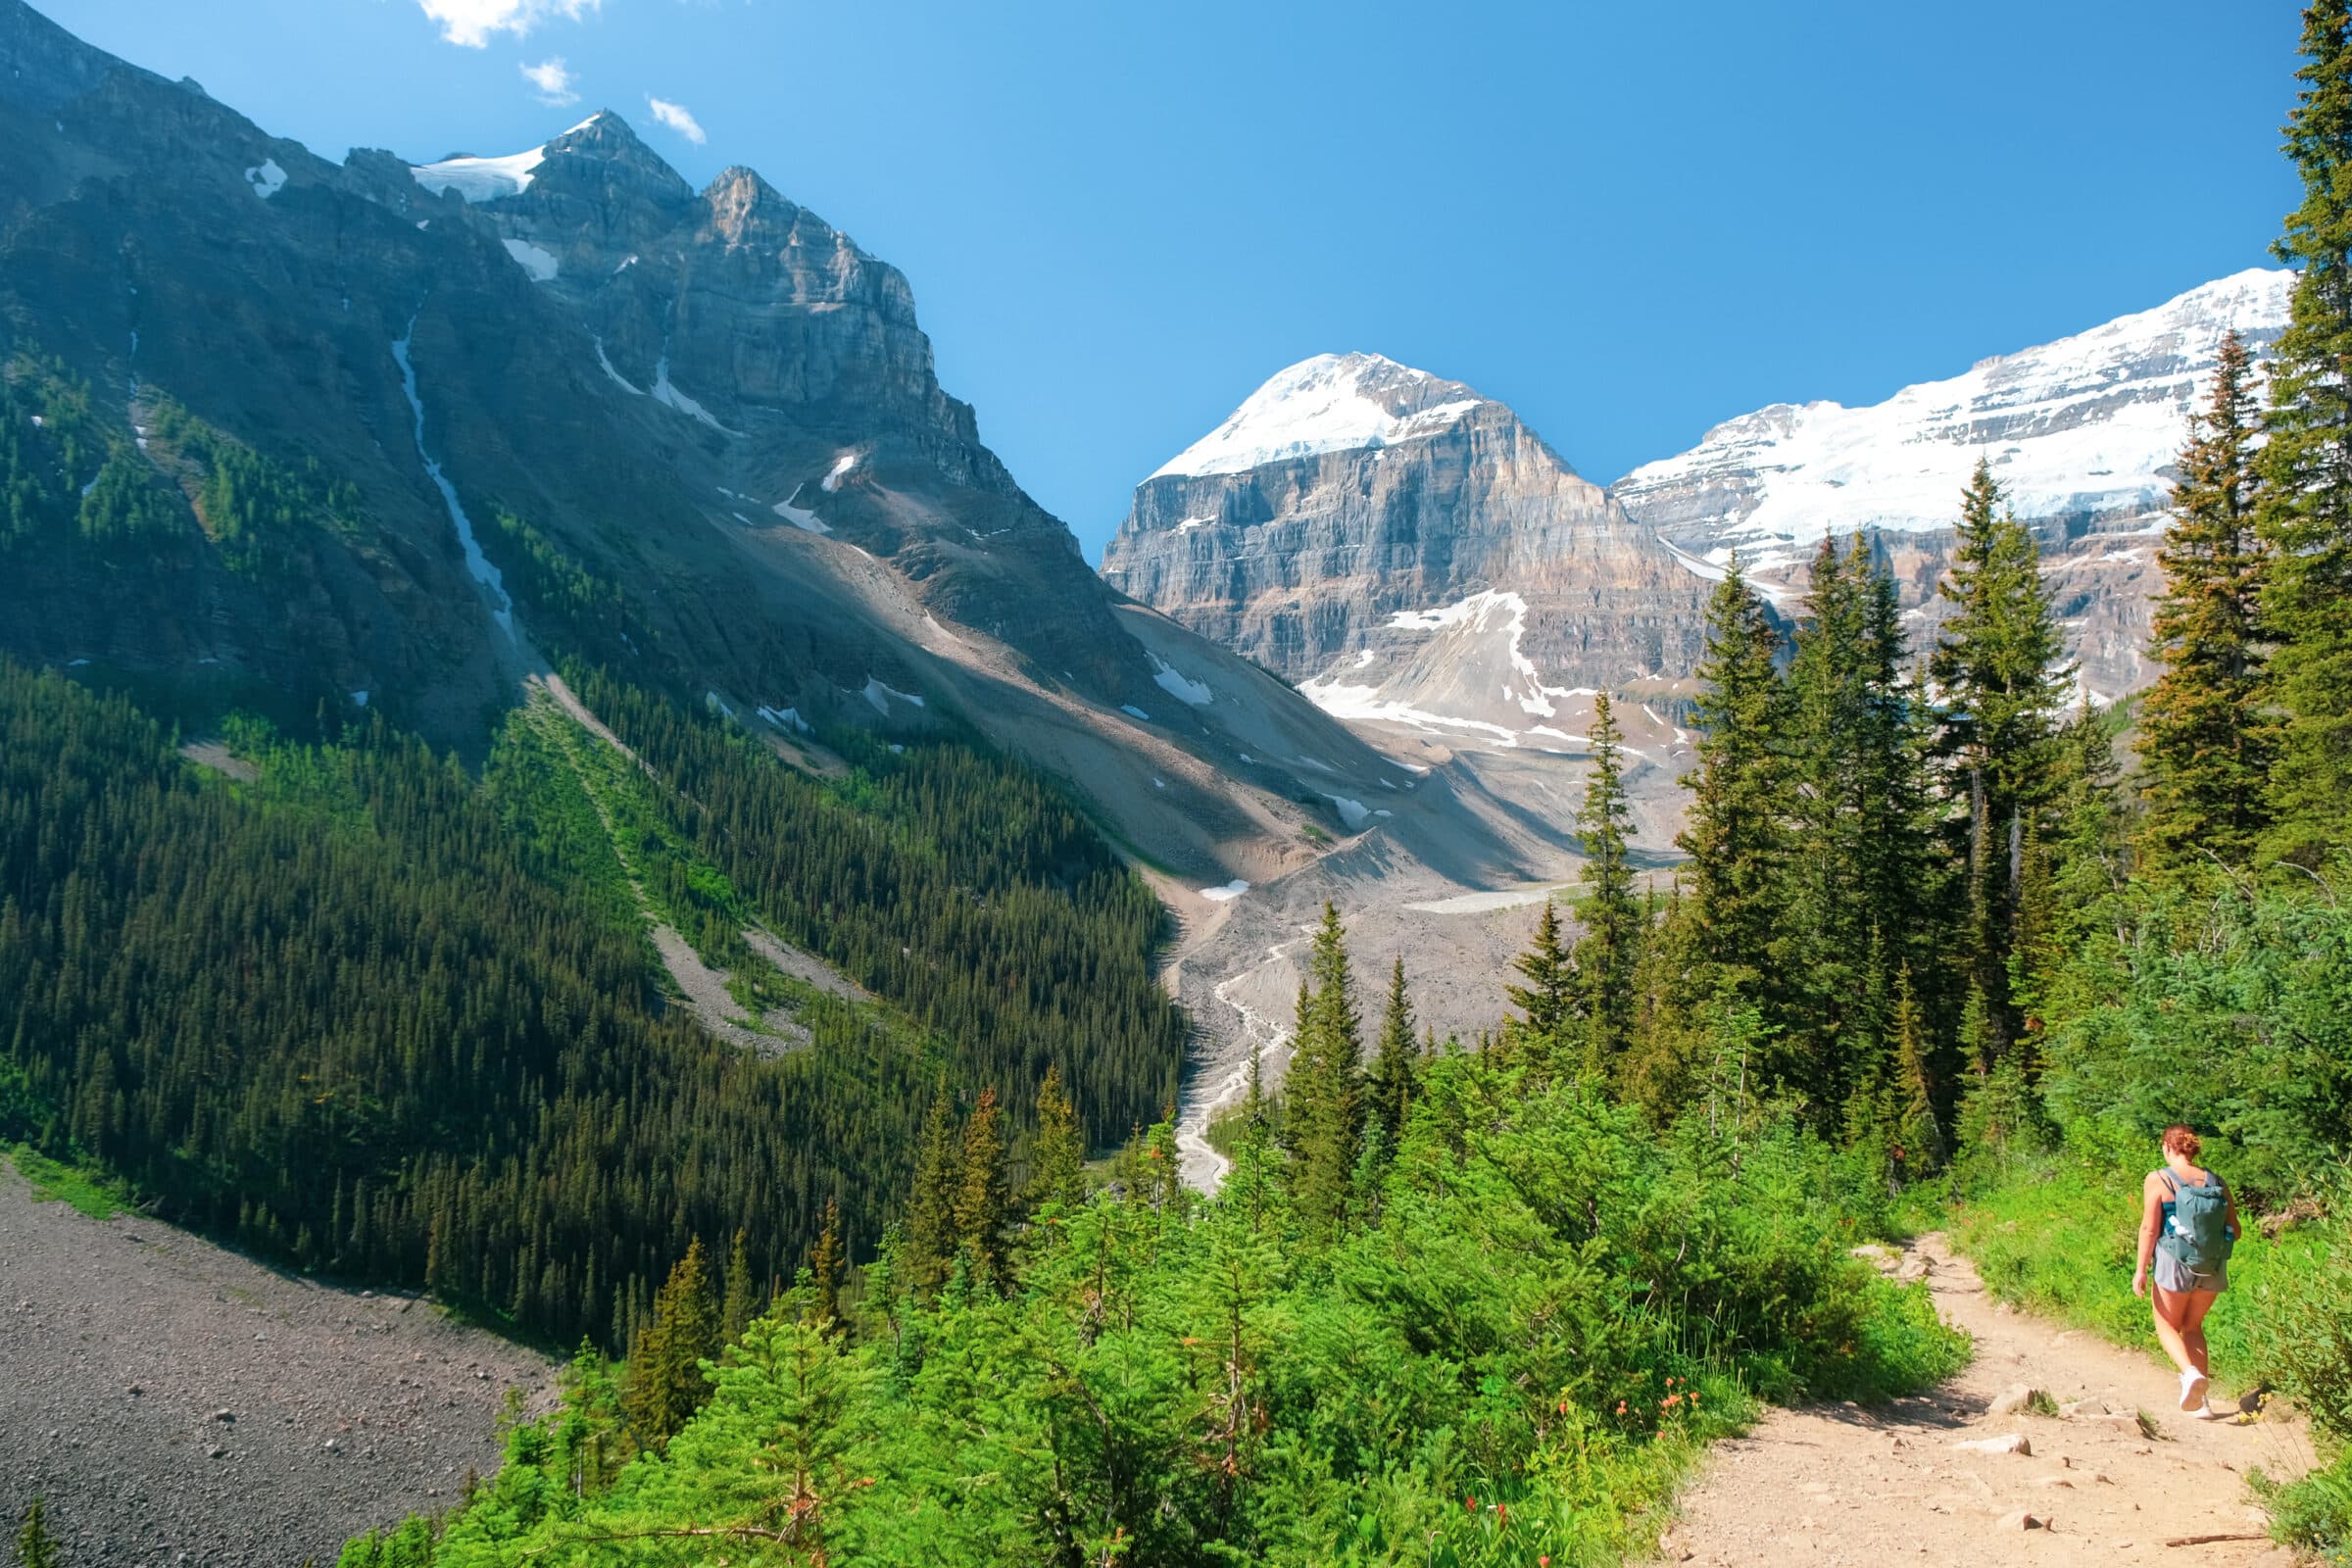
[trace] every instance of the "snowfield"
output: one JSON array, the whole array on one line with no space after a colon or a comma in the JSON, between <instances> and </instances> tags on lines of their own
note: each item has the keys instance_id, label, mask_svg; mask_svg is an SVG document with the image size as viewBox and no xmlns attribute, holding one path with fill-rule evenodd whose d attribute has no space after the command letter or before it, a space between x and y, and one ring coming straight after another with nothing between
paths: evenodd
<instances>
[{"instance_id":1,"label":"snowfield","mask_svg":"<svg viewBox=\"0 0 2352 1568\"><path fill-rule=\"evenodd\" d=\"M1454 397L1405 414L1396 414L1374 394L1388 392L1392 401L1412 402L1414 393L1450 385L1375 354L1323 355L1293 365L1262 384L1223 424L1160 467L1151 477L1243 472L1263 466L1327 452L1379 448L1445 430L1484 403L1475 396Z\"/></svg>"},{"instance_id":2,"label":"snowfield","mask_svg":"<svg viewBox=\"0 0 2352 1568\"><path fill-rule=\"evenodd\" d=\"M501 158L456 157L432 164L412 167L411 173L419 185L437 195L454 188L466 202L479 203L521 194L530 185L546 153L545 145Z\"/></svg>"},{"instance_id":3,"label":"snowfield","mask_svg":"<svg viewBox=\"0 0 2352 1568\"><path fill-rule=\"evenodd\" d=\"M1674 529L1689 545L1693 524L1712 527L1704 556L1679 553L1694 573L1718 578L1734 548L1760 570L1774 570L1806 558L1825 536L1869 527L1900 532L1951 527L1959 494L1981 457L1989 459L2014 510L2023 518L2159 508L2170 494L2169 470L2183 441L2187 416L2208 393L2220 339L2233 328L2259 347L2286 324L2293 273L2257 268L2203 285L2157 307L2055 342L1981 362L1963 375L1904 388L1883 403L1855 409L1829 402L1775 405L1716 426L1690 452L1638 468L1610 488L1639 519ZM1710 519L1661 515L1644 502L1700 493L1712 485L1722 510Z\"/></svg>"}]
</instances>

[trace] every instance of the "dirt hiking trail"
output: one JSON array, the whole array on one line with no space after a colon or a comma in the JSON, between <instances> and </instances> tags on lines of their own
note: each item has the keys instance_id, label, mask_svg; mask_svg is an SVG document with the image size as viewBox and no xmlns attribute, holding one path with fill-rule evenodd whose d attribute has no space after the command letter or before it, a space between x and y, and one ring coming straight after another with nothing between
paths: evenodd
<instances>
[{"instance_id":1,"label":"dirt hiking trail","mask_svg":"<svg viewBox=\"0 0 2352 1568\"><path fill-rule=\"evenodd\" d=\"M2200 1422L2179 1408L2179 1378L2166 1365L1992 1300L1972 1264L1930 1234L1898 1259L1904 1278L1925 1271L1939 1312L1976 1340L1971 1366L1932 1393L1875 1408L1834 1404L1771 1410L1747 1437L1718 1444L1664 1539L1664 1558L1709 1568L1800 1564L1984 1568L1987 1564L2092 1565L2166 1564L2176 1568L2271 1568L2292 1559L2264 1538L2167 1546L2179 1538L2258 1536L2265 1525L2243 1483L2250 1466L2276 1477L2299 1476L2314 1460L2302 1421ZM2020 1386L2048 1393L2065 1416L1990 1412ZM1997 1452L1962 1448L1961 1444L2022 1436L2031 1451ZM2233 1409L2239 1391L2215 1386L2214 1407ZM2153 1416L2159 1436L2144 1437L2134 1413Z\"/></svg>"}]
</instances>

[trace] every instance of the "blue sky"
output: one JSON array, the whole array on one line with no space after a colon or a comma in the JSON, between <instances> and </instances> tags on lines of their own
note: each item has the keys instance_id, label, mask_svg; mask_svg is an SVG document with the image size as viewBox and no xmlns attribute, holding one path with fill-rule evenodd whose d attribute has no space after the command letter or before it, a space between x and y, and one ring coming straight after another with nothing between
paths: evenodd
<instances>
[{"instance_id":1,"label":"blue sky","mask_svg":"<svg viewBox=\"0 0 2352 1568\"><path fill-rule=\"evenodd\" d=\"M1317 0L33 0L46 14L102 46L207 90L324 155L385 145L411 159L524 149L604 106L620 111L694 182L741 162L908 273L948 389L977 406L983 436L1098 559L1135 481L1215 423L1274 369L1324 350L1375 350L1503 398L1586 474L1604 481L1692 444L1711 423L1776 400L1864 403L2258 264L2297 190L2276 148L2293 87L2296 6L2281 0L1977 0L1963 7L1853 3L1321 3ZM703 140L657 121L654 98L682 110Z\"/></svg>"}]
</instances>

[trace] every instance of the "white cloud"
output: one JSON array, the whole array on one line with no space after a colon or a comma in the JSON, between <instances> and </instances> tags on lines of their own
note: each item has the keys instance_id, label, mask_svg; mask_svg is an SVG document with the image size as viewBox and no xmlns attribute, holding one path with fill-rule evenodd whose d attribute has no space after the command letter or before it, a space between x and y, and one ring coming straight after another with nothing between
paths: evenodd
<instances>
[{"instance_id":1,"label":"white cloud","mask_svg":"<svg viewBox=\"0 0 2352 1568\"><path fill-rule=\"evenodd\" d=\"M573 20L599 8L602 0L416 0L428 19L441 26L445 40L464 47L485 48L492 32L510 32L519 39L543 21L556 16Z\"/></svg>"},{"instance_id":2,"label":"white cloud","mask_svg":"<svg viewBox=\"0 0 2352 1568\"><path fill-rule=\"evenodd\" d=\"M696 145L707 143L707 134L691 113L682 105L648 95L650 111L658 122L677 132Z\"/></svg>"},{"instance_id":3,"label":"white cloud","mask_svg":"<svg viewBox=\"0 0 2352 1568\"><path fill-rule=\"evenodd\" d=\"M556 56L538 65L520 65L518 69L536 89L541 102L552 107L563 107L577 103L579 95L575 89L575 78L562 56Z\"/></svg>"}]
</instances>

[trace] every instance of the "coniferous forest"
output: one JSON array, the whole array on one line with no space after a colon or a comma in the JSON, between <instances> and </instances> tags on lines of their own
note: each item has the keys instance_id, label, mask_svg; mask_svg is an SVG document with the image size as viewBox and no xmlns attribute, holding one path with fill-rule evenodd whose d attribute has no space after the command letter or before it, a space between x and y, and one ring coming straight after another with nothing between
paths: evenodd
<instances>
[{"instance_id":1,"label":"coniferous forest","mask_svg":"<svg viewBox=\"0 0 2352 1568\"><path fill-rule=\"evenodd\" d=\"M1181 1183L1171 1112L1186 1027L1152 973L1163 912L1061 791L953 726L907 748L828 732L845 776L805 776L718 716L597 663L627 607L526 522L503 516L492 548L612 746L536 695L473 770L373 716L300 739L241 717L209 766L130 699L0 662L0 1137L113 1175L167 1216L322 1276L408 1284L576 1354L554 1414L511 1424L505 1466L439 1514L353 1541L346 1568L593 1562L1568 1565L1648 1550L1680 1476L1768 1400L1885 1397L1934 1387L1969 1356L1927 1298L1854 1256L1858 1244L1949 1225L1997 1291L2136 1345L2145 1308L2116 1300L2127 1212L2161 1128L2189 1120L2255 1228L2216 1356L2308 1410L2323 1464L2303 1481L2255 1481L2286 1539L2343 1561L2352 1539L2352 2L2317 0L2286 143L2307 194L2277 246L2298 272L2292 323L2262 366L2233 338L2181 437L2145 693L2111 710L2082 699L2037 547L1987 460L1951 505L1958 543L1932 636L1907 628L1885 549L1868 532L1821 544L1801 606L1772 606L1733 563L1710 603L1678 867L1653 887L1637 875L1617 712L1596 699L1573 909L1544 906L1478 1042L1438 1041L1417 1026L1409 965L1359 975L1338 910L1326 907L1292 1021L1290 1068L1215 1130L1232 1168L1213 1196ZM44 409L42 450L0 420L0 547L166 548L178 524L82 417L83 392L51 369L1 381L0 412ZM364 527L344 487L257 458L166 408L158 427L205 465L205 534L243 571L305 519ZM663 979L654 925L730 976L753 1045L702 1028ZM813 956L854 986L814 988L765 957L772 941Z\"/></svg>"}]
</instances>

